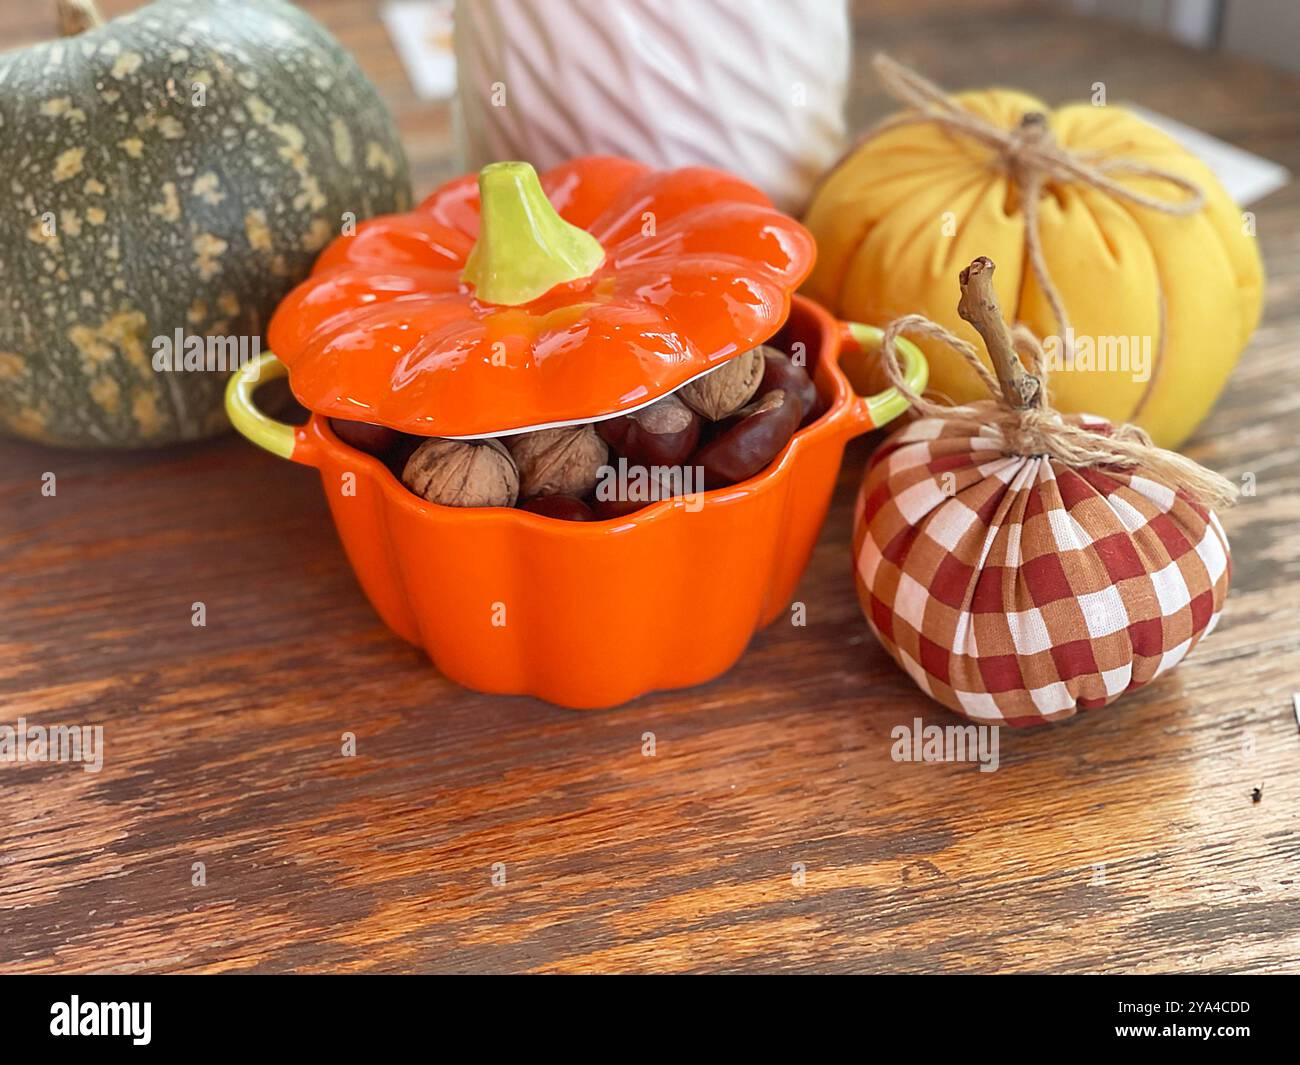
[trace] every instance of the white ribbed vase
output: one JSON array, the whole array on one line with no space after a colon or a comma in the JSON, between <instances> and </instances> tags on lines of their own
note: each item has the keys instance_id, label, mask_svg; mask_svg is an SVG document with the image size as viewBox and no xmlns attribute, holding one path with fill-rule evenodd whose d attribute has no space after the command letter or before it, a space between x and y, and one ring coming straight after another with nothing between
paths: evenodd
<instances>
[{"instance_id":1,"label":"white ribbed vase","mask_svg":"<svg viewBox=\"0 0 1300 1065\"><path fill-rule=\"evenodd\" d=\"M661 168L703 163L736 173L762 188L783 210L801 211L817 177L839 157L844 139L844 101L849 67L850 37L846 0L456 0L455 43L458 66L459 135L467 167L476 169L494 160L525 159L541 170L583 154L620 154Z\"/></svg>"}]
</instances>

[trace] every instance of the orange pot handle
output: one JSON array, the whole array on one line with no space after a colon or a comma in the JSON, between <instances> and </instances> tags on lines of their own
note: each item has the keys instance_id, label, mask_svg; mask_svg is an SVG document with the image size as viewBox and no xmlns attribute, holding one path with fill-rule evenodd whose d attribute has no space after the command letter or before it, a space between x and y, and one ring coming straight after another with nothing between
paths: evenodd
<instances>
[{"instance_id":1,"label":"orange pot handle","mask_svg":"<svg viewBox=\"0 0 1300 1065\"><path fill-rule=\"evenodd\" d=\"M867 396L860 393L853 412L857 432L864 432L885 425L907 411L910 405L906 397L892 385L881 391ZM912 341L899 337L896 341L896 347L903 361L904 380L914 393L921 394L928 383L929 369L927 360L921 350ZM845 345L850 345L864 352L879 351L883 338L882 329L857 322L840 322L842 334L840 356L841 370ZM853 378L845 371L851 382Z\"/></svg>"},{"instance_id":2,"label":"orange pot handle","mask_svg":"<svg viewBox=\"0 0 1300 1065\"><path fill-rule=\"evenodd\" d=\"M235 371L228 381L225 393L225 409L235 429L252 442L278 456L307 465L316 466L315 454L303 429L271 418L259 409L254 402L254 391L261 383L288 375L287 367L272 353L264 352Z\"/></svg>"}]
</instances>

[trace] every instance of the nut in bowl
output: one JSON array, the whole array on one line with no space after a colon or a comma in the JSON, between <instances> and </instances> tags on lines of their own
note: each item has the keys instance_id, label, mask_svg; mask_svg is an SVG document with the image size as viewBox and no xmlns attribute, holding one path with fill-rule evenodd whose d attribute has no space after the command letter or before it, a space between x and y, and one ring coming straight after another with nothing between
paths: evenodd
<instances>
[{"instance_id":1,"label":"nut in bowl","mask_svg":"<svg viewBox=\"0 0 1300 1065\"><path fill-rule=\"evenodd\" d=\"M312 276L280 305L269 334L276 352L231 379L226 404L235 427L267 450L318 469L343 546L368 597L389 628L426 651L445 676L478 691L532 695L575 709L613 706L649 691L700 684L729 669L757 630L787 606L822 525L846 440L895 418L906 406L896 389L859 397L838 365L842 352L876 348L879 330L841 322L793 292L812 266L813 246L806 232L742 180L700 167L658 173L628 160L593 157L536 176L526 164L497 164L446 185L411 213L373 220L325 249ZM284 374L311 417L302 428L274 422L254 406L257 378ZM608 497L609 472L648 471L653 499ZM923 389L927 370L918 349L902 345L909 383ZM695 403L678 391L715 371L745 378L700 389ZM346 444L339 434L378 443L375 455Z\"/></svg>"}]
</instances>

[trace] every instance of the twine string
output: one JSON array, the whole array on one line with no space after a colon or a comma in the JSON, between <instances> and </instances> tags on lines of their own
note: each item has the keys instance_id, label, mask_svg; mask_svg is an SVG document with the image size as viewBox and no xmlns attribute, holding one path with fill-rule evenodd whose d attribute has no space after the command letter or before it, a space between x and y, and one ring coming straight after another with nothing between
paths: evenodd
<instances>
[{"instance_id":1,"label":"twine string","mask_svg":"<svg viewBox=\"0 0 1300 1065\"><path fill-rule=\"evenodd\" d=\"M884 331L881 362L890 381L922 416L969 424L972 430L993 429L1010 454L1053 459L1070 468L1109 466L1139 469L1209 507L1229 506L1237 497L1236 485L1180 454L1157 447L1139 426L1091 427L1052 408L1048 392L1049 367L1038 338L1020 322L1010 332L1011 348L1040 385L1033 405L1014 407L975 346L919 313L897 318ZM1100 190L1115 198L1167 215L1186 216L1200 211L1206 203L1204 190L1196 183L1170 171L1135 160L1068 151L1055 141L1046 115L1036 111L1025 114L1016 128L1008 130L967 110L939 86L884 54L877 54L872 65L889 95L913 109L886 119L867 134L865 140L900 126L927 122L986 146L997 155L1019 192L1025 225L1025 246L1030 267L1056 321L1067 359L1071 348L1068 312L1046 265L1039 224L1039 202L1047 182L1074 183ZM896 340L905 333L941 342L959 353L993 398L966 405L945 406L917 394L905 383ZM1165 199L1138 191L1116 181L1116 174L1160 180L1185 194L1181 199Z\"/></svg>"},{"instance_id":2,"label":"twine string","mask_svg":"<svg viewBox=\"0 0 1300 1065\"><path fill-rule=\"evenodd\" d=\"M898 101L915 109L883 120L863 138L868 140L892 128L919 123L932 123L980 143L996 152L1019 191L1025 224L1025 244L1030 267L1056 321L1068 357L1071 348L1069 319L1064 302L1047 268L1040 232L1038 205L1045 185L1050 181L1086 185L1136 205L1166 214L1184 216L1198 212L1206 205L1204 190L1196 183L1173 172L1130 159L1099 159L1093 154L1068 151L1056 142L1046 116L1040 112L1026 112L1017 128L1008 130L967 110L939 86L881 52L873 58L873 67L887 92ZM1113 180L1115 174L1158 179L1186 193L1185 199L1172 200L1146 194Z\"/></svg>"},{"instance_id":3,"label":"twine string","mask_svg":"<svg viewBox=\"0 0 1300 1065\"><path fill-rule=\"evenodd\" d=\"M1214 509L1229 506L1237 499L1237 487L1225 478L1178 453L1155 446L1149 435L1138 426L1126 424L1101 431L1064 416L1047 404L1017 410L1007 402L997 378L986 366L973 345L923 315L913 314L894 319L884 330L881 347L882 367L889 381L922 416L971 425L973 432L987 426L998 435L1009 453L1029 457L1049 457L1072 469L1100 466L1135 467L1151 478L1184 492L1203 505ZM959 353L988 390L993 399L955 406L941 405L913 391L907 383L896 342L903 334L940 341ZM1018 326L1013 335L1017 350L1024 353L1031 374L1045 368L1040 345L1028 330Z\"/></svg>"}]
</instances>

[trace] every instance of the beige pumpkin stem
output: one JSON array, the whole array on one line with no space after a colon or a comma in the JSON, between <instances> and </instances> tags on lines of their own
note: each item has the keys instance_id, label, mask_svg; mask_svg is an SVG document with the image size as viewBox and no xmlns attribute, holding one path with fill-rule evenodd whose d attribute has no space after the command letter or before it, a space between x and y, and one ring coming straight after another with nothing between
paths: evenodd
<instances>
[{"instance_id":1,"label":"beige pumpkin stem","mask_svg":"<svg viewBox=\"0 0 1300 1065\"><path fill-rule=\"evenodd\" d=\"M64 37L74 36L102 25L104 20L93 0L56 0L57 23L60 35Z\"/></svg>"},{"instance_id":2,"label":"beige pumpkin stem","mask_svg":"<svg viewBox=\"0 0 1300 1065\"><path fill-rule=\"evenodd\" d=\"M959 277L961 296L957 309L960 317L967 322L980 334L994 367L1003 396L1012 409L1023 410L1042 407L1042 381L1025 369L1017 352L1012 335L1004 321L992 284L995 266L991 259L981 256L961 271Z\"/></svg>"}]
</instances>

